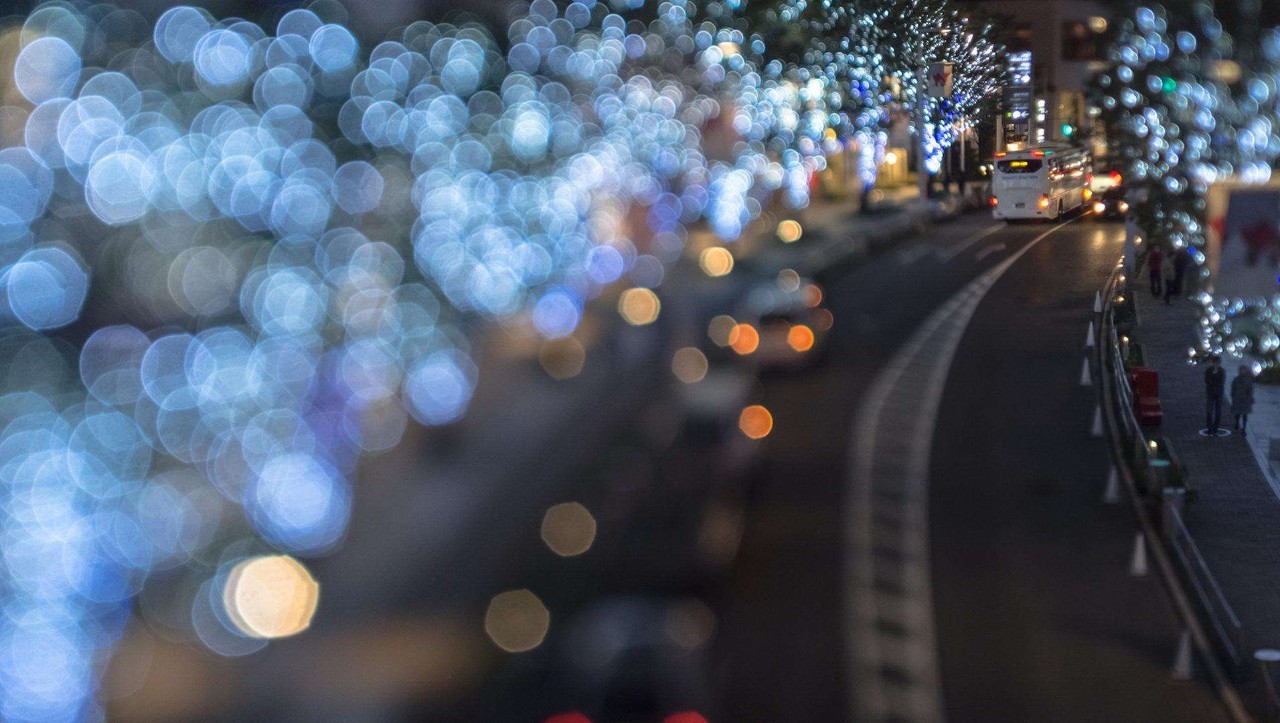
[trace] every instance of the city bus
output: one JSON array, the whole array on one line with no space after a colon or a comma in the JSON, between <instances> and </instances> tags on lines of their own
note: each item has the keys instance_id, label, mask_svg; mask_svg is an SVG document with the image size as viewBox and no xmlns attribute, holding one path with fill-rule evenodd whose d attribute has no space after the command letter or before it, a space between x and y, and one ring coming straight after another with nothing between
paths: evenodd
<instances>
[{"instance_id":1,"label":"city bus","mask_svg":"<svg viewBox=\"0 0 1280 723\"><path fill-rule=\"evenodd\" d=\"M995 160L995 168L990 203L995 219L1030 219L1053 220L1078 209L1084 208L1091 195L1091 160L1089 152L1085 149L1044 147L1019 151L997 152Z\"/></svg>"}]
</instances>

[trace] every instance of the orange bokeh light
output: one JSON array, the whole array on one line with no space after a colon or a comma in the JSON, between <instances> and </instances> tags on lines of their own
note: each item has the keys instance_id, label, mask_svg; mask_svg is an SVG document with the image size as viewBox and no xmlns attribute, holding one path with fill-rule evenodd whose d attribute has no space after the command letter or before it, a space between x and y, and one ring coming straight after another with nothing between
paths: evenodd
<instances>
[{"instance_id":1,"label":"orange bokeh light","mask_svg":"<svg viewBox=\"0 0 1280 723\"><path fill-rule=\"evenodd\" d=\"M756 351L759 345L759 335L755 328L749 324L741 323L736 325L730 333L729 338L729 344L734 351L740 355L748 355Z\"/></svg>"},{"instance_id":2,"label":"orange bokeh light","mask_svg":"<svg viewBox=\"0 0 1280 723\"><path fill-rule=\"evenodd\" d=\"M815 336L812 330L807 326L802 324L793 326L790 329L787 336L787 344L794 350L798 352L806 352L813 348L815 341Z\"/></svg>"},{"instance_id":3,"label":"orange bokeh light","mask_svg":"<svg viewBox=\"0 0 1280 723\"><path fill-rule=\"evenodd\" d=\"M769 435L773 427L773 418L770 412L762 405L751 405L742 410L739 420L739 428L746 436L752 439L761 439Z\"/></svg>"}]
</instances>

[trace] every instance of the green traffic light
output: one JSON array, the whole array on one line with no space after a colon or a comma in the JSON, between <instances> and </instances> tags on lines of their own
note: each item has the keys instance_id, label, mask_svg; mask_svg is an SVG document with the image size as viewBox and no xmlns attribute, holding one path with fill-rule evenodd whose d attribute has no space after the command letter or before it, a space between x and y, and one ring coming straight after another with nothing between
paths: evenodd
<instances>
[{"instance_id":1,"label":"green traffic light","mask_svg":"<svg viewBox=\"0 0 1280 723\"><path fill-rule=\"evenodd\" d=\"M1062 126L1062 133L1064 137L1073 137L1075 130L1074 126L1068 123L1064 123Z\"/></svg>"}]
</instances>

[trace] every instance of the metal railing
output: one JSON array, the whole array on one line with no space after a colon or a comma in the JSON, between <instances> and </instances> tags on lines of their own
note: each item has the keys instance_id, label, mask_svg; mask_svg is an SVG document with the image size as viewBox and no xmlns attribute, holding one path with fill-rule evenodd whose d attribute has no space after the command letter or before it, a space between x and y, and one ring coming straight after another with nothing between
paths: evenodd
<instances>
[{"instance_id":1,"label":"metal railing","mask_svg":"<svg viewBox=\"0 0 1280 723\"><path fill-rule=\"evenodd\" d=\"M1120 340L1114 322L1113 300L1124 277L1121 260L1102 291L1104 301L1098 321L1100 333L1095 349L1095 363L1099 373L1100 411L1113 462L1148 549L1181 622L1197 650L1230 717L1237 722L1252 720L1232 679L1243 671L1243 626L1216 581L1182 519L1183 489L1166 494L1151 470L1152 447L1134 413L1134 400ZM1194 591L1194 596L1187 593L1188 586Z\"/></svg>"}]
</instances>

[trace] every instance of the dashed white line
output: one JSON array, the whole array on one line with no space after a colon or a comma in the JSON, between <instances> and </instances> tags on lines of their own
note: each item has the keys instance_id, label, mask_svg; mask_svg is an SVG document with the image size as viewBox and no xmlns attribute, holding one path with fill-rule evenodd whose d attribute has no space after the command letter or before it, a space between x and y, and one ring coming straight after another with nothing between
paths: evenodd
<instances>
[{"instance_id":1,"label":"dashed white line","mask_svg":"<svg viewBox=\"0 0 1280 723\"><path fill-rule=\"evenodd\" d=\"M850 513L846 520L847 563L845 580L846 632L845 649L849 662L852 721L901 721L936 723L944 720L933 617L928 532L928 472L938 411L956 349L981 301L1006 271L1030 248L1071 222L1067 220L1033 239L1011 256L972 281L926 319L876 378L857 412L849 451L848 496Z\"/></svg>"},{"instance_id":2,"label":"dashed white line","mask_svg":"<svg viewBox=\"0 0 1280 723\"><path fill-rule=\"evenodd\" d=\"M1007 248L1005 244L1001 243L985 248L975 255L976 260L980 261L993 254L1004 250Z\"/></svg>"},{"instance_id":3,"label":"dashed white line","mask_svg":"<svg viewBox=\"0 0 1280 723\"><path fill-rule=\"evenodd\" d=\"M997 223L980 231L960 242L954 248L939 252L939 258L944 261L949 261L965 251L969 248L1006 226L1004 223Z\"/></svg>"}]
</instances>

